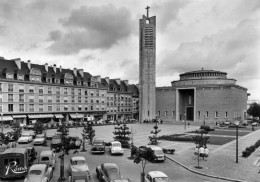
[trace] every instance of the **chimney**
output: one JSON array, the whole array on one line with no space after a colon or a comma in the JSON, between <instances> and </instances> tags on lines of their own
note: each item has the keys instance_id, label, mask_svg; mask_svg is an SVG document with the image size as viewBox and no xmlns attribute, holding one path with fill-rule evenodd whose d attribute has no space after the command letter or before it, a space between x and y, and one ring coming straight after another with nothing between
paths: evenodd
<instances>
[{"instance_id":1,"label":"chimney","mask_svg":"<svg viewBox=\"0 0 260 182\"><path fill-rule=\"evenodd\" d=\"M19 58L15 59L14 60L18 68L19 69L21 69L21 59Z\"/></svg>"},{"instance_id":2,"label":"chimney","mask_svg":"<svg viewBox=\"0 0 260 182\"><path fill-rule=\"evenodd\" d=\"M106 82L109 84L109 77L105 77Z\"/></svg>"},{"instance_id":3,"label":"chimney","mask_svg":"<svg viewBox=\"0 0 260 182\"><path fill-rule=\"evenodd\" d=\"M47 73L48 71L48 63L45 63L45 69Z\"/></svg>"},{"instance_id":4,"label":"chimney","mask_svg":"<svg viewBox=\"0 0 260 182\"><path fill-rule=\"evenodd\" d=\"M74 75L77 76L77 68L74 68L73 71Z\"/></svg>"},{"instance_id":5,"label":"chimney","mask_svg":"<svg viewBox=\"0 0 260 182\"><path fill-rule=\"evenodd\" d=\"M30 70L31 68L31 63L29 59L27 62L28 69Z\"/></svg>"},{"instance_id":6,"label":"chimney","mask_svg":"<svg viewBox=\"0 0 260 182\"><path fill-rule=\"evenodd\" d=\"M128 86L128 80L123 80L126 85Z\"/></svg>"},{"instance_id":7,"label":"chimney","mask_svg":"<svg viewBox=\"0 0 260 182\"><path fill-rule=\"evenodd\" d=\"M62 67L60 66L59 70L60 68L60 72L62 72Z\"/></svg>"},{"instance_id":8,"label":"chimney","mask_svg":"<svg viewBox=\"0 0 260 182\"><path fill-rule=\"evenodd\" d=\"M82 69L80 69L78 70L81 76L84 77L84 70Z\"/></svg>"},{"instance_id":9,"label":"chimney","mask_svg":"<svg viewBox=\"0 0 260 182\"><path fill-rule=\"evenodd\" d=\"M56 64L54 64L53 66L53 70L56 74L57 69L56 71Z\"/></svg>"}]
</instances>

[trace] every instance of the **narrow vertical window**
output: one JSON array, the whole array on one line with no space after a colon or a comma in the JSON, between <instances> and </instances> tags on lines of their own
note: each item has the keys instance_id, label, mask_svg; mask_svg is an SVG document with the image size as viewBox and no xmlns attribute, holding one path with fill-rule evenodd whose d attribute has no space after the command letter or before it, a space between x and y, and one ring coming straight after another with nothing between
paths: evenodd
<instances>
[{"instance_id":1,"label":"narrow vertical window","mask_svg":"<svg viewBox=\"0 0 260 182\"><path fill-rule=\"evenodd\" d=\"M208 119L209 115L209 112L207 110L206 112L206 116Z\"/></svg>"},{"instance_id":2,"label":"narrow vertical window","mask_svg":"<svg viewBox=\"0 0 260 182\"><path fill-rule=\"evenodd\" d=\"M215 118L218 118L218 112L216 110L215 114Z\"/></svg>"},{"instance_id":3,"label":"narrow vertical window","mask_svg":"<svg viewBox=\"0 0 260 182\"><path fill-rule=\"evenodd\" d=\"M198 111L198 117L200 117L200 111Z\"/></svg>"},{"instance_id":4,"label":"narrow vertical window","mask_svg":"<svg viewBox=\"0 0 260 182\"><path fill-rule=\"evenodd\" d=\"M172 117L175 117L175 111L172 111Z\"/></svg>"},{"instance_id":5,"label":"narrow vertical window","mask_svg":"<svg viewBox=\"0 0 260 182\"><path fill-rule=\"evenodd\" d=\"M167 111L165 111L165 116L167 116Z\"/></svg>"},{"instance_id":6,"label":"narrow vertical window","mask_svg":"<svg viewBox=\"0 0 260 182\"><path fill-rule=\"evenodd\" d=\"M225 118L228 118L228 112L225 112Z\"/></svg>"}]
</instances>

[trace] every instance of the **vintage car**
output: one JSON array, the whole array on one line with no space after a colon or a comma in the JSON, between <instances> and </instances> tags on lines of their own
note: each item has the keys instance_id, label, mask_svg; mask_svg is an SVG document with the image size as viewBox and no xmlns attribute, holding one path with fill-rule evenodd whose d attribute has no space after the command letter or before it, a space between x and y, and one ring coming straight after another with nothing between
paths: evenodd
<instances>
[{"instance_id":1,"label":"vintage car","mask_svg":"<svg viewBox=\"0 0 260 182\"><path fill-rule=\"evenodd\" d=\"M111 141L110 151L111 155L116 154L118 154L123 155L124 151L121 146L121 143L118 141L113 141L112 143Z\"/></svg>"},{"instance_id":2,"label":"vintage car","mask_svg":"<svg viewBox=\"0 0 260 182\"><path fill-rule=\"evenodd\" d=\"M141 154L141 158L142 157L151 162L161 162L165 161L166 158L162 148L161 148L157 146L141 146L140 145L139 150Z\"/></svg>"},{"instance_id":3,"label":"vintage car","mask_svg":"<svg viewBox=\"0 0 260 182\"><path fill-rule=\"evenodd\" d=\"M96 139L92 142L91 153L103 153L104 155L105 151L105 142L102 140L98 140Z\"/></svg>"},{"instance_id":4,"label":"vintage car","mask_svg":"<svg viewBox=\"0 0 260 182\"><path fill-rule=\"evenodd\" d=\"M160 171L151 171L147 173L145 177L145 182L158 182L156 181L161 182L168 182L169 180L168 176L164 173Z\"/></svg>"},{"instance_id":5,"label":"vintage car","mask_svg":"<svg viewBox=\"0 0 260 182\"><path fill-rule=\"evenodd\" d=\"M56 134L52 136L51 143L51 147L55 147L57 145L61 143L61 138L59 134Z\"/></svg>"},{"instance_id":6,"label":"vintage car","mask_svg":"<svg viewBox=\"0 0 260 182\"><path fill-rule=\"evenodd\" d=\"M92 181L88 178L90 177L85 174L86 173L73 172L71 175L70 177L69 175L68 182L87 182Z\"/></svg>"},{"instance_id":7,"label":"vintage car","mask_svg":"<svg viewBox=\"0 0 260 182\"><path fill-rule=\"evenodd\" d=\"M53 170L50 166L49 168L48 165L44 164L35 164L31 166L29 170L28 174L25 179L24 182L49 182L53 175Z\"/></svg>"},{"instance_id":8,"label":"vintage car","mask_svg":"<svg viewBox=\"0 0 260 182\"><path fill-rule=\"evenodd\" d=\"M41 151L41 152L39 156L38 163L41 164L47 164L48 166L53 168L54 170L55 166L55 153L51 150L47 150L45 151Z\"/></svg>"},{"instance_id":9,"label":"vintage car","mask_svg":"<svg viewBox=\"0 0 260 182\"><path fill-rule=\"evenodd\" d=\"M85 157L81 156L75 156L71 157L69 165L69 171L72 176L72 173L76 173L78 172L82 174L83 172L86 176L90 176L90 173L89 168L86 162Z\"/></svg>"},{"instance_id":10,"label":"vintage car","mask_svg":"<svg viewBox=\"0 0 260 182\"><path fill-rule=\"evenodd\" d=\"M44 133L36 135L36 137L33 141L33 145L44 145L46 142L46 133Z\"/></svg>"},{"instance_id":11,"label":"vintage car","mask_svg":"<svg viewBox=\"0 0 260 182\"><path fill-rule=\"evenodd\" d=\"M19 138L17 142L20 143L30 143L33 139L33 137L28 133L22 133L21 137Z\"/></svg>"}]
</instances>

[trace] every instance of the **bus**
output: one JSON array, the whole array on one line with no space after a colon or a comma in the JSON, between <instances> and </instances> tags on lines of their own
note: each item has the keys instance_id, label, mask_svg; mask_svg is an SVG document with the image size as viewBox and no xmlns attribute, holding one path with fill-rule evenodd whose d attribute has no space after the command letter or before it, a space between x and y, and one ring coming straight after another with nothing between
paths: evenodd
<instances>
[{"instance_id":1,"label":"bus","mask_svg":"<svg viewBox=\"0 0 260 182\"><path fill-rule=\"evenodd\" d=\"M29 168L28 156L28 152L26 148L9 148L4 151L4 152L0 154L0 164L4 165L0 168L0 178L6 179L9 178L18 178L26 176L28 168Z\"/></svg>"}]
</instances>

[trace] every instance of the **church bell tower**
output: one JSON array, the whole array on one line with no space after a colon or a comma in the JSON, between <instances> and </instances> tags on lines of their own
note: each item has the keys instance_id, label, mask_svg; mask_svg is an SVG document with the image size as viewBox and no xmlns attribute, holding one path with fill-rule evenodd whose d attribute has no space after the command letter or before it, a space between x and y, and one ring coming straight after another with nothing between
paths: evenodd
<instances>
[{"instance_id":1,"label":"church bell tower","mask_svg":"<svg viewBox=\"0 0 260 182\"><path fill-rule=\"evenodd\" d=\"M156 16L149 17L149 6L146 7L147 12L147 16L143 15L142 19L139 20L139 86L140 84L139 93L139 115L140 123L147 119L150 120L156 118L156 110L155 89L156 83L155 85L156 77Z\"/></svg>"}]
</instances>

